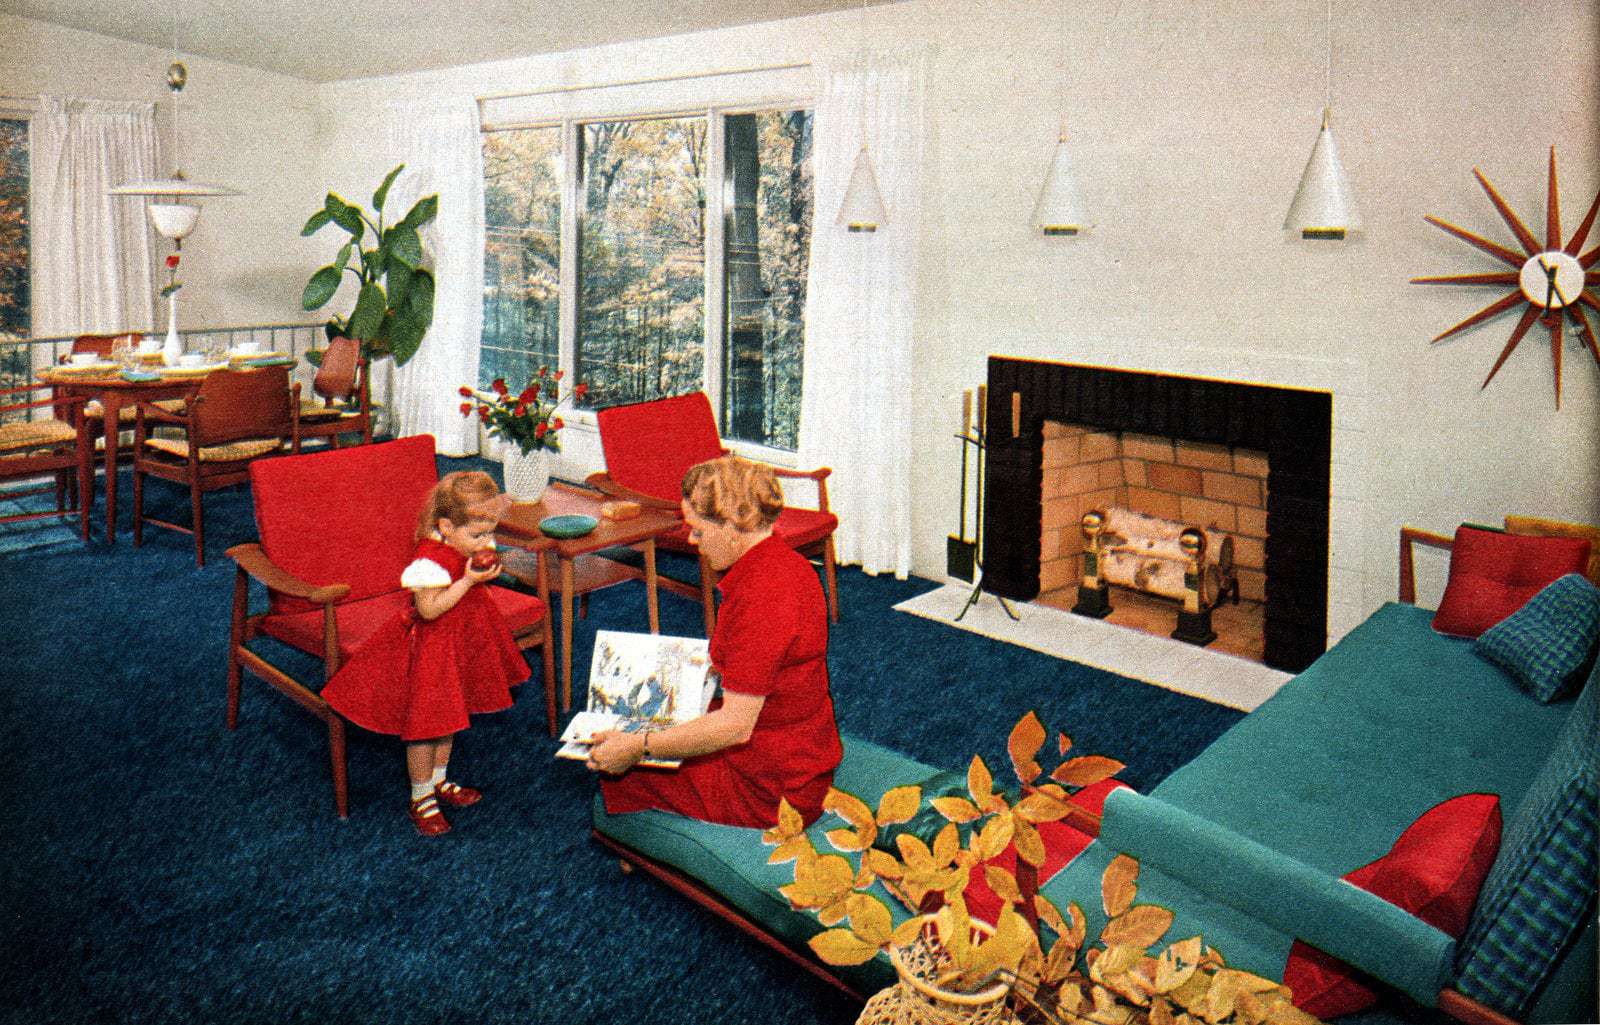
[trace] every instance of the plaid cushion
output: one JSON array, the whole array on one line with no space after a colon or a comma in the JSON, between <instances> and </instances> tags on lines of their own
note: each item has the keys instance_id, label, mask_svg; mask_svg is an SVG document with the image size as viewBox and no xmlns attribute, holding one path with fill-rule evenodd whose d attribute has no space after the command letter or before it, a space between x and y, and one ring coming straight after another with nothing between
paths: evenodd
<instances>
[{"instance_id":1,"label":"plaid cushion","mask_svg":"<svg viewBox=\"0 0 1600 1025\"><path fill-rule=\"evenodd\" d=\"M1498 858L1490 871L1457 957L1457 988L1466 995L1518 1020L1523 1020L1555 964L1593 913L1596 905L1597 839L1597 800L1600 796L1600 756L1594 740L1600 727L1600 672L1595 672L1580 695L1545 765L1511 820Z\"/></svg>"},{"instance_id":2,"label":"plaid cushion","mask_svg":"<svg viewBox=\"0 0 1600 1025\"><path fill-rule=\"evenodd\" d=\"M1600 590L1582 576L1573 572L1557 579L1531 598L1521 609L1484 632L1474 641L1474 651L1511 675L1522 689L1546 703L1561 697L1582 679L1600 633Z\"/></svg>"}]
</instances>

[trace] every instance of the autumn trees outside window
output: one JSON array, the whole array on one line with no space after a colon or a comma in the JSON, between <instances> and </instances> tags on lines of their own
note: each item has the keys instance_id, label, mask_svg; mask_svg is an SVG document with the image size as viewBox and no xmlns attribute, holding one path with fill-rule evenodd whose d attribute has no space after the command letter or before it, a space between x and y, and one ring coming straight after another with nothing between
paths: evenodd
<instances>
[{"instance_id":1,"label":"autumn trees outside window","mask_svg":"<svg viewBox=\"0 0 1600 1025\"><path fill-rule=\"evenodd\" d=\"M798 434L806 279L813 206L810 110L795 109L578 122L485 132L486 274L481 379L521 380L542 365L561 367L589 386L589 407L650 399L704 388L719 408L723 436L778 449L794 450Z\"/></svg>"},{"instance_id":2,"label":"autumn trees outside window","mask_svg":"<svg viewBox=\"0 0 1600 1025\"><path fill-rule=\"evenodd\" d=\"M0 118L0 339L27 337L31 332L31 312L29 258L29 124L24 118ZM27 351L21 346L7 346L0 358L0 386L24 383L29 375Z\"/></svg>"}]
</instances>

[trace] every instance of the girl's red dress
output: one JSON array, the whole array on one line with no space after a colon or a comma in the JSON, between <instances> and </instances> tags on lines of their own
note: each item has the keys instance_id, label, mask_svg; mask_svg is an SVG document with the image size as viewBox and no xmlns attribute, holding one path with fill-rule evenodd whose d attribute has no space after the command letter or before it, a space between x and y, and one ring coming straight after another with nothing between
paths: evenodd
<instances>
[{"instance_id":1,"label":"girl's red dress","mask_svg":"<svg viewBox=\"0 0 1600 1025\"><path fill-rule=\"evenodd\" d=\"M658 808L709 822L765 828L777 825L779 798L786 798L808 823L817 819L842 753L831 697L826 659L828 623L823 593L814 567L782 541L772 536L756 545L729 568L718 585L723 597L710 647L712 665L721 672L723 689L766 698L748 742L684 761L678 770L633 769L622 777L600 781L607 811L613 814Z\"/></svg>"},{"instance_id":2,"label":"girl's red dress","mask_svg":"<svg viewBox=\"0 0 1600 1025\"><path fill-rule=\"evenodd\" d=\"M495 603L481 584L471 587L455 606L434 620L422 620L412 601L362 643L321 691L323 698L341 715L363 728L413 741L443 737L467 728L470 715L504 710L513 704L509 688L527 679L530 670ZM463 576L468 559L441 541L426 539L418 543L414 558L429 560L446 570L452 583Z\"/></svg>"}]
</instances>

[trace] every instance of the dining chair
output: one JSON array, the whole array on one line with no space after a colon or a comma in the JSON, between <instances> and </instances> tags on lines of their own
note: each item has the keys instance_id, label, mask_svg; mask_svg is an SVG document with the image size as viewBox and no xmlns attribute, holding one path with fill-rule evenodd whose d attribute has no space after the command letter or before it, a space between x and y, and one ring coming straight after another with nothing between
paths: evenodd
<instances>
[{"instance_id":1,"label":"dining chair","mask_svg":"<svg viewBox=\"0 0 1600 1025\"><path fill-rule=\"evenodd\" d=\"M1 497L8 500L55 491L55 509L38 512L27 511L0 515L0 524L79 513L81 536L87 541L91 485L92 451L84 424L82 397L53 397L0 404L0 481L28 481L21 490L5 492ZM49 385L30 385L0 389L0 396L18 397L35 391L50 392ZM33 419L37 412L47 408L55 410L52 416ZM47 475L54 479L50 483L36 484L39 479Z\"/></svg>"},{"instance_id":2,"label":"dining chair","mask_svg":"<svg viewBox=\"0 0 1600 1025\"><path fill-rule=\"evenodd\" d=\"M209 374L186 396L183 411L174 412L148 400L138 402L133 455L134 545L141 545L144 522L193 535L197 566L205 565L203 505L202 494L246 481L250 462L279 452L287 442L293 447L298 431L299 384L289 385L287 367L265 367L245 370L218 370ZM144 515L144 479L147 474L188 486L192 517L190 526ZM183 438L151 437L151 428L164 425L183 428Z\"/></svg>"},{"instance_id":3,"label":"dining chair","mask_svg":"<svg viewBox=\"0 0 1600 1025\"><path fill-rule=\"evenodd\" d=\"M587 483L601 491L656 508L680 511L682 477L691 466L726 454L708 396L702 391L684 395L600 409L596 415L607 470L588 476ZM832 469L800 470L771 466L778 478L813 480L817 490L817 508L794 507L786 503L773 532L801 554L822 560L830 620L839 621L834 533L839 519L829 511L826 481ZM708 637L716 623L713 590L718 576L701 557L699 589L662 577L660 586L701 600ZM698 549L689 542L687 524L657 539L658 547L698 555Z\"/></svg>"},{"instance_id":4,"label":"dining chair","mask_svg":"<svg viewBox=\"0 0 1600 1025\"><path fill-rule=\"evenodd\" d=\"M245 669L326 723L337 814L348 816L344 721L320 696L320 688L372 632L414 599L399 583L414 555L417 514L438 478L432 436L419 435L388 442L286 456L251 464L249 470L259 541L231 547L227 553L236 565L230 632L226 726L236 729ZM548 608L541 598L491 584L487 589L521 649L541 648L552 735L555 727L553 643ZM303 681L250 646L264 636L321 660L322 680ZM266 610L249 612L250 581L266 587ZM540 591L549 590L543 554L536 563Z\"/></svg>"},{"instance_id":5,"label":"dining chair","mask_svg":"<svg viewBox=\"0 0 1600 1025\"><path fill-rule=\"evenodd\" d=\"M315 437L327 437L333 449L341 447L341 435L360 432L362 444L371 444L373 424L367 359L361 354L359 341L339 336L329 342L312 383L312 392L323 401L307 400L300 407L300 441Z\"/></svg>"}]
</instances>

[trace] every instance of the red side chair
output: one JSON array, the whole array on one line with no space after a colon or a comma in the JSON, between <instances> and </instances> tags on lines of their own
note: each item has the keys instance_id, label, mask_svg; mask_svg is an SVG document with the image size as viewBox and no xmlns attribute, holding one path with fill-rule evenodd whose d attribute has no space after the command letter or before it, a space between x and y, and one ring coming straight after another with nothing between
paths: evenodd
<instances>
[{"instance_id":1,"label":"red side chair","mask_svg":"<svg viewBox=\"0 0 1600 1025\"><path fill-rule=\"evenodd\" d=\"M271 367L246 370L218 370L210 374L184 397L183 411L177 414L159 403L138 402L133 457L133 534L135 547L141 544L145 522L193 535L197 565L205 565L203 493L245 482L250 463L275 454L296 440L299 384L289 385L287 367ZM144 477L153 476L188 486L191 503L190 526L144 515ZM153 437L153 428L160 426L180 427L185 435L180 438Z\"/></svg>"},{"instance_id":2,"label":"red side chair","mask_svg":"<svg viewBox=\"0 0 1600 1025\"><path fill-rule=\"evenodd\" d=\"M317 693L348 656L383 622L414 599L398 583L414 552L417 516L437 477L433 437L422 435L377 444L287 456L251 464L249 472L260 541L231 547L227 553L236 563L231 625L226 723L230 730L237 726L243 670L249 671L326 723L336 807L340 818L348 814L344 721ZM495 585L488 588L521 649L541 647L547 711L553 735L555 724L553 644L547 605L538 598ZM312 683L299 681L247 646L264 635L322 660L323 680ZM265 612L249 613L248 591L251 578L266 586L269 604ZM541 590L548 589L542 555L537 562Z\"/></svg>"},{"instance_id":3,"label":"red side chair","mask_svg":"<svg viewBox=\"0 0 1600 1025\"><path fill-rule=\"evenodd\" d=\"M10 499L55 491L56 510L0 516L0 523L79 513L81 536L87 541L89 508L92 496L92 451L83 418L83 398L52 397L0 404L0 481L28 480L51 476L54 482L5 493L3 498ZM45 384L0 389L0 396L24 396L31 392L51 390ZM25 419L44 407L56 409L54 417Z\"/></svg>"},{"instance_id":4,"label":"red side chair","mask_svg":"<svg viewBox=\"0 0 1600 1025\"><path fill-rule=\"evenodd\" d=\"M300 441L313 437L327 437L334 448L341 448L341 435L359 433L363 444L372 444L373 419L367 361L361 354L359 341L337 336L330 341L312 384L312 390L322 401L308 400L300 406Z\"/></svg>"},{"instance_id":5,"label":"red side chair","mask_svg":"<svg viewBox=\"0 0 1600 1025\"><path fill-rule=\"evenodd\" d=\"M691 466L726 454L708 397L702 391L685 395L598 410L597 419L607 470L587 478L591 487L653 507L676 511L680 509L682 477ZM829 511L826 483L830 468L803 471L773 466L778 477L815 480L819 505L815 509L786 506L775 525L775 534L804 555L823 560L830 620L838 622L838 606L834 535L839 519ZM701 558L699 590L662 577L661 586L702 600L707 636L712 633L715 617L712 589L716 582L716 573ZM688 541L688 529L685 524L656 542L669 550L698 553Z\"/></svg>"}]
</instances>

